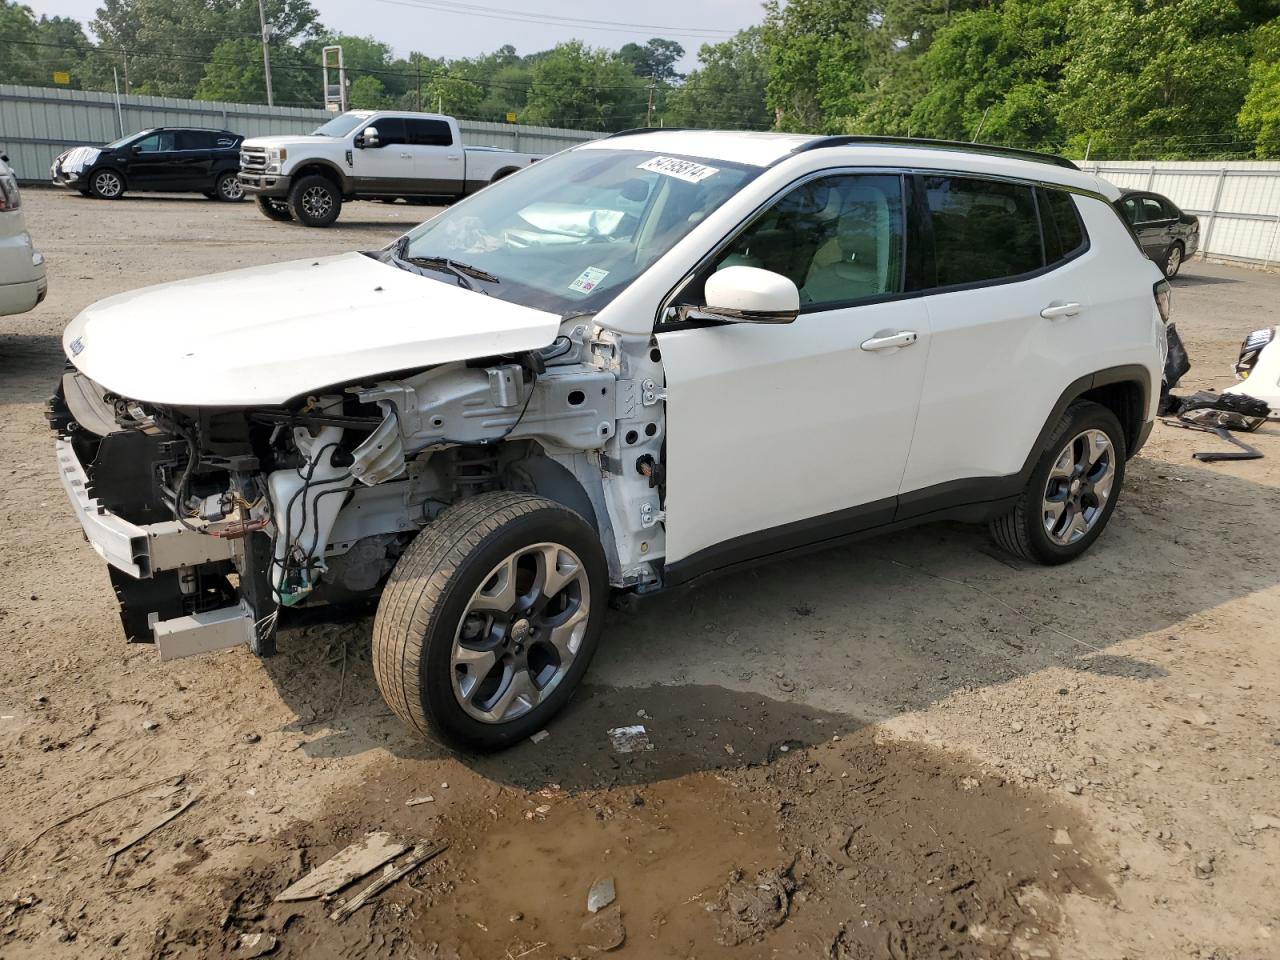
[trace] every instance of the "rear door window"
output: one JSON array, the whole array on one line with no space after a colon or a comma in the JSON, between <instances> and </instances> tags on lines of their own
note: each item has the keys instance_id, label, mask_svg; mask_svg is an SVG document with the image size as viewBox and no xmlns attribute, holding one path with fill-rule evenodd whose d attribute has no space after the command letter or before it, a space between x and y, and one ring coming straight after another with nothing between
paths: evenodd
<instances>
[{"instance_id":1,"label":"rear door window","mask_svg":"<svg viewBox=\"0 0 1280 960\"><path fill-rule=\"evenodd\" d=\"M1156 198L1147 196L1140 199L1141 207L1138 222L1145 223L1168 219L1168 215L1162 203Z\"/></svg>"},{"instance_id":2,"label":"rear door window","mask_svg":"<svg viewBox=\"0 0 1280 960\"><path fill-rule=\"evenodd\" d=\"M207 150L212 148L213 136L212 132L192 130L188 131L178 131L177 136L177 149L186 151L199 150Z\"/></svg>"},{"instance_id":3,"label":"rear door window","mask_svg":"<svg viewBox=\"0 0 1280 960\"><path fill-rule=\"evenodd\" d=\"M414 145L433 146L451 146L453 142L452 132L448 123L442 120L420 119L414 119L410 118L405 121L407 127L410 143Z\"/></svg>"},{"instance_id":4,"label":"rear door window","mask_svg":"<svg viewBox=\"0 0 1280 960\"><path fill-rule=\"evenodd\" d=\"M1037 210L1032 188L1026 185L974 178L929 176L922 178L932 227L937 286L945 287L1003 280L1041 269L1046 262Z\"/></svg>"}]
</instances>

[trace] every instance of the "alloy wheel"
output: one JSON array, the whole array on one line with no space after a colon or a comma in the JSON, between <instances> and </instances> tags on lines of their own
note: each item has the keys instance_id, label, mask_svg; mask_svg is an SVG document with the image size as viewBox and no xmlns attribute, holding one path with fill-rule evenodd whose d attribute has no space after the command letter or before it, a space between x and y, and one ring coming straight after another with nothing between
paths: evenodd
<instances>
[{"instance_id":1,"label":"alloy wheel","mask_svg":"<svg viewBox=\"0 0 1280 960\"><path fill-rule=\"evenodd\" d=\"M1182 260L1182 252L1181 248L1175 244L1168 253L1166 261L1165 272L1166 277L1172 278L1178 273Z\"/></svg>"},{"instance_id":2,"label":"alloy wheel","mask_svg":"<svg viewBox=\"0 0 1280 960\"><path fill-rule=\"evenodd\" d=\"M1094 528L1104 513L1116 476L1115 450L1107 433L1097 429L1088 429L1078 434L1062 449L1051 468L1043 497L1042 518L1045 531L1054 543L1065 546L1077 541Z\"/></svg>"},{"instance_id":3,"label":"alloy wheel","mask_svg":"<svg viewBox=\"0 0 1280 960\"><path fill-rule=\"evenodd\" d=\"M304 191L301 200L302 208L308 216L317 219L325 217L333 207L332 195L324 187L313 186Z\"/></svg>"},{"instance_id":4,"label":"alloy wheel","mask_svg":"<svg viewBox=\"0 0 1280 960\"><path fill-rule=\"evenodd\" d=\"M122 189L122 181L118 175L108 170L97 173L94 179L94 188L99 195L108 198L113 198L119 195Z\"/></svg>"},{"instance_id":5,"label":"alloy wheel","mask_svg":"<svg viewBox=\"0 0 1280 960\"><path fill-rule=\"evenodd\" d=\"M227 200L232 201L236 201L241 199L243 195L243 186L237 177L233 176L223 177L220 183L220 190L223 197Z\"/></svg>"},{"instance_id":6,"label":"alloy wheel","mask_svg":"<svg viewBox=\"0 0 1280 960\"><path fill-rule=\"evenodd\" d=\"M585 565L573 551L561 544L546 542L520 548L494 567L473 595L462 617L454 641L451 659L454 695L466 714L485 723L504 723L525 715L550 695L569 670L586 636L590 607L590 586Z\"/></svg>"}]
</instances>

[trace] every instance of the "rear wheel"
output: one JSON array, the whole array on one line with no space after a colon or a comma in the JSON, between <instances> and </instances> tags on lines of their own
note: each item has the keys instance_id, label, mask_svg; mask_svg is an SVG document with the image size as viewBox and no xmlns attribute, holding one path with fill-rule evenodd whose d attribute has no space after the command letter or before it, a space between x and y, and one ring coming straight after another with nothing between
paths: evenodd
<instances>
[{"instance_id":1,"label":"rear wheel","mask_svg":"<svg viewBox=\"0 0 1280 960\"><path fill-rule=\"evenodd\" d=\"M292 214L286 202L278 199L256 195L255 202L260 212L268 218L275 221L283 222L292 221Z\"/></svg>"},{"instance_id":2,"label":"rear wheel","mask_svg":"<svg viewBox=\"0 0 1280 960\"><path fill-rule=\"evenodd\" d=\"M1093 402L1079 401L1070 405L1052 434L1015 507L1007 514L990 523L991 535L997 544L1016 556L1046 564L1060 564L1079 557L1100 536L1113 511L1124 480L1126 451L1124 434L1118 419L1110 410Z\"/></svg>"},{"instance_id":3,"label":"rear wheel","mask_svg":"<svg viewBox=\"0 0 1280 960\"><path fill-rule=\"evenodd\" d=\"M216 180L215 193L216 200L230 202L237 202L243 199L244 195L243 187L236 173L225 173Z\"/></svg>"},{"instance_id":4,"label":"rear wheel","mask_svg":"<svg viewBox=\"0 0 1280 960\"><path fill-rule=\"evenodd\" d=\"M111 169L103 169L92 173L90 180L90 191L92 195L100 199L117 199L124 195L125 189L125 181L120 173Z\"/></svg>"},{"instance_id":5,"label":"rear wheel","mask_svg":"<svg viewBox=\"0 0 1280 960\"><path fill-rule=\"evenodd\" d=\"M342 205L342 197L336 185L325 177L318 175L310 175L302 178L293 185L289 194L288 206L293 218L300 223L309 227L327 227L337 219Z\"/></svg>"},{"instance_id":6,"label":"rear wheel","mask_svg":"<svg viewBox=\"0 0 1280 960\"><path fill-rule=\"evenodd\" d=\"M490 750L505 747L541 729L565 704L588 667L602 631L608 585L606 562L596 532L580 515L552 501L528 494L490 493L468 498L443 513L418 535L398 562L384 590L373 627L374 675L386 701L401 719L420 734L471 749Z\"/></svg>"},{"instance_id":7,"label":"rear wheel","mask_svg":"<svg viewBox=\"0 0 1280 960\"><path fill-rule=\"evenodd\" d=\"M1166 255L1164 266L1164 273L1167 278L1171 279L1177 276L1184 259L1184 251L1181 242L1177 241L1169 249Z\"/></svg>"}]
</instances>

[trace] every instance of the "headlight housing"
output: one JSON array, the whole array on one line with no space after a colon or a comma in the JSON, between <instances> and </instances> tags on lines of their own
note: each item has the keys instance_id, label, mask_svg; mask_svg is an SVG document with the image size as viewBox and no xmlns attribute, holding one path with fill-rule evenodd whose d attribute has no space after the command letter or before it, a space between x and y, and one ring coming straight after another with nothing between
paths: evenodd
<instances>
[{"instance_id":1,"label":"headlight housing","mask_svg":"<svg viewBox=\"0 0 1280 960\"><path fill-rule=\"evenodd\" d=\"M1251 332L1242 343L1237 360L1234 365L1234 371L1239 379L1246 379L1256 364L1262 351L1276 338L1276 328L1266 328Z\"/></svg>"}]
</instances>

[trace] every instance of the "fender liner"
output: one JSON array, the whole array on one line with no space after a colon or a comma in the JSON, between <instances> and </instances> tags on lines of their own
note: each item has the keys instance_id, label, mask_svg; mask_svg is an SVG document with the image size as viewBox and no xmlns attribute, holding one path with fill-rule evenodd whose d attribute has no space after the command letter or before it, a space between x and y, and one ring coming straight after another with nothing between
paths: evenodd
<instances>
[{"instance_id":1,"label":"fender liner","mask_svg":"<svg viewBox=\"0 0 1280 960\"><path fill-rule=\"evenodd\" d=\"M350 192L353 188L351 181L336 164L325 159L316 158L303 161L287 175L293 182L303 176L309 175L316 168L321 168L327 173L331 174L338 184L339 188L344 195Z\"/></svg>"}]
</instances>

